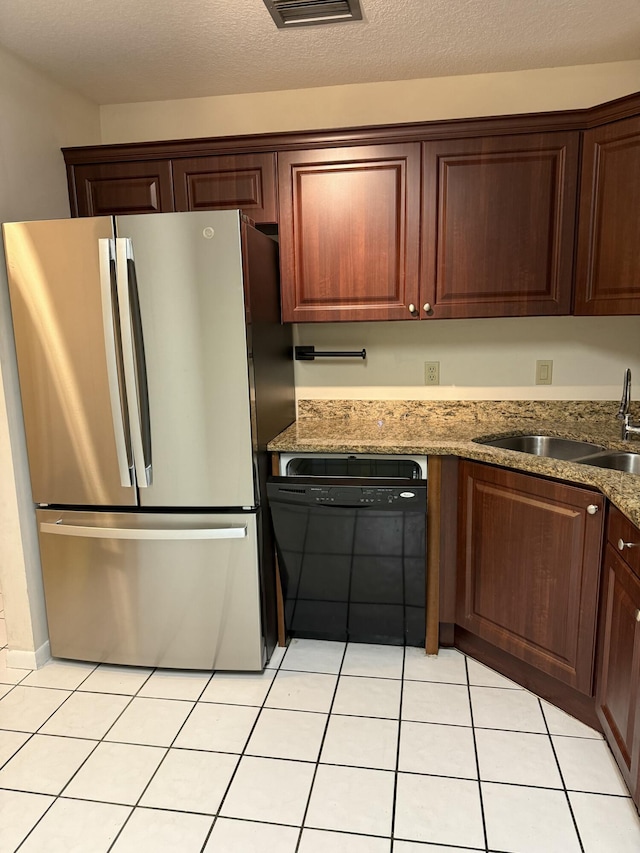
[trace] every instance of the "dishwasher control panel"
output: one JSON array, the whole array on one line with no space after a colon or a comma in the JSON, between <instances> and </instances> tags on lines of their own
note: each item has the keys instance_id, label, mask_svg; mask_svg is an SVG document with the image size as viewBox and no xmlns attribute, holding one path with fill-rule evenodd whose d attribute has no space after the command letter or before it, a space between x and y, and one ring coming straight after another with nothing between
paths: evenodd
<instances>
[{"instance_id":1,"label":"dishwasher control panel","mask_svg":"<svg viewBox=\"0 0 640 853\"><path fill-rule=\"evenodd\" d=\"M322 505L340 507L369 507L404 510L426 508L426 482L407 481L400 483L374 484L357 484L353 482L318 483L317 480L310 482L304 478L293 478L277 477L272 479L269 485L269 496L271 501L275 499L289 503L304 505Z\"/></svg>"}]
</instances>

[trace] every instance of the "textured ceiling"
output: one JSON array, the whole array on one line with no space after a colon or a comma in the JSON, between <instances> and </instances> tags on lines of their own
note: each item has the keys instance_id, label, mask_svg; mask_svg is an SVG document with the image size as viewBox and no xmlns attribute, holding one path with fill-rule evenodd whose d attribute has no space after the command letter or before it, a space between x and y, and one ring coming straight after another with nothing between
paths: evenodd
<instances>
[{"instance_id":1,"label":"textured ceiling","mask_svg":"<svg viewBox=\"0 0 640 853\"><path fill-rule=\"evenodd\" d=\"M99 103L118 103L276 90L597 63L640 58L640 0L361 0L365 21L278 31L261 0L0 0L0 45L44 71L49 77Z\"/></svg>"}]
</instances>

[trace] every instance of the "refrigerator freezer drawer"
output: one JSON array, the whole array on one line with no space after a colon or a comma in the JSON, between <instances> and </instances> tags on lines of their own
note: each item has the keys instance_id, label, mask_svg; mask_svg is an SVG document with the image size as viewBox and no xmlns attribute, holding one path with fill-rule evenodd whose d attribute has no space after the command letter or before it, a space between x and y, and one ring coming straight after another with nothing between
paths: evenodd
<instances>
[{"instance_id":1,"label":"refrigerator freezer drawer","mask_svg":"<svg viewBox=\"0 0 640 853\"><path fill-rule=\"evenodd\" d=\"M131 665L208 670L262 670L264 645L261 628L256 515L249 513L184 515L132 513L102 513L38 510L37 515L52 656L56 657Z\"/></svg>"}]
</instances>

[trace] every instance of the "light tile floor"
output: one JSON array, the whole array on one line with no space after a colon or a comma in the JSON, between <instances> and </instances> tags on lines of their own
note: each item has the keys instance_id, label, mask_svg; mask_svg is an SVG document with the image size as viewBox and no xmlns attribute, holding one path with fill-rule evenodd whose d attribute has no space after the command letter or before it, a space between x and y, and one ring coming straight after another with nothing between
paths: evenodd
<instances>
[{"instance_id":1,"label":"light tile floor","mask_svg":"<svg viewBox=\"0 0 640 853\"><path fill-rule=\"evenodd\" d=\"M460 853L464 851L518 853L639 853L640 821L608 749L598 733L457 651L443 649L437 658L427 658L420 650L299 640L278 651L263 674L190 673L53 661L36 673L6 668L6 650L0 650L0 853L103 853L169 853Z\"/></svg>"}]
</instances>

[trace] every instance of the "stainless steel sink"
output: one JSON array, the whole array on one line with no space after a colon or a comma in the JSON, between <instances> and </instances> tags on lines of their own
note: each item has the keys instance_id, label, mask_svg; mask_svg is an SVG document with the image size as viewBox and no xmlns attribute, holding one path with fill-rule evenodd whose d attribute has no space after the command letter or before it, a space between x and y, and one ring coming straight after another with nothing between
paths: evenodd
<instances>
[{"instance_id":1,"label":"stainless steel sink","mask_svg":"<svg viewBox=\"0 0 640 853\"><path fill-rule=\"evenodd\" d=\"M577 460L583 464L635 474L640 474L640 453L636 453L623 451L605 451Z\"/></svg>"},{"instance_id":2,"label":"stainless steel sink","mask_svg":"<svg viewBox=\"0 0 640 853\"><path fill-rule=\"evenodd\" d=\"M476 439L475 442L489 446L532 454L566 461L570 461L606 450L604 446L596 444L553 436L543 435L518 435L492 439Z\"/></svg>"}]
</instances>

